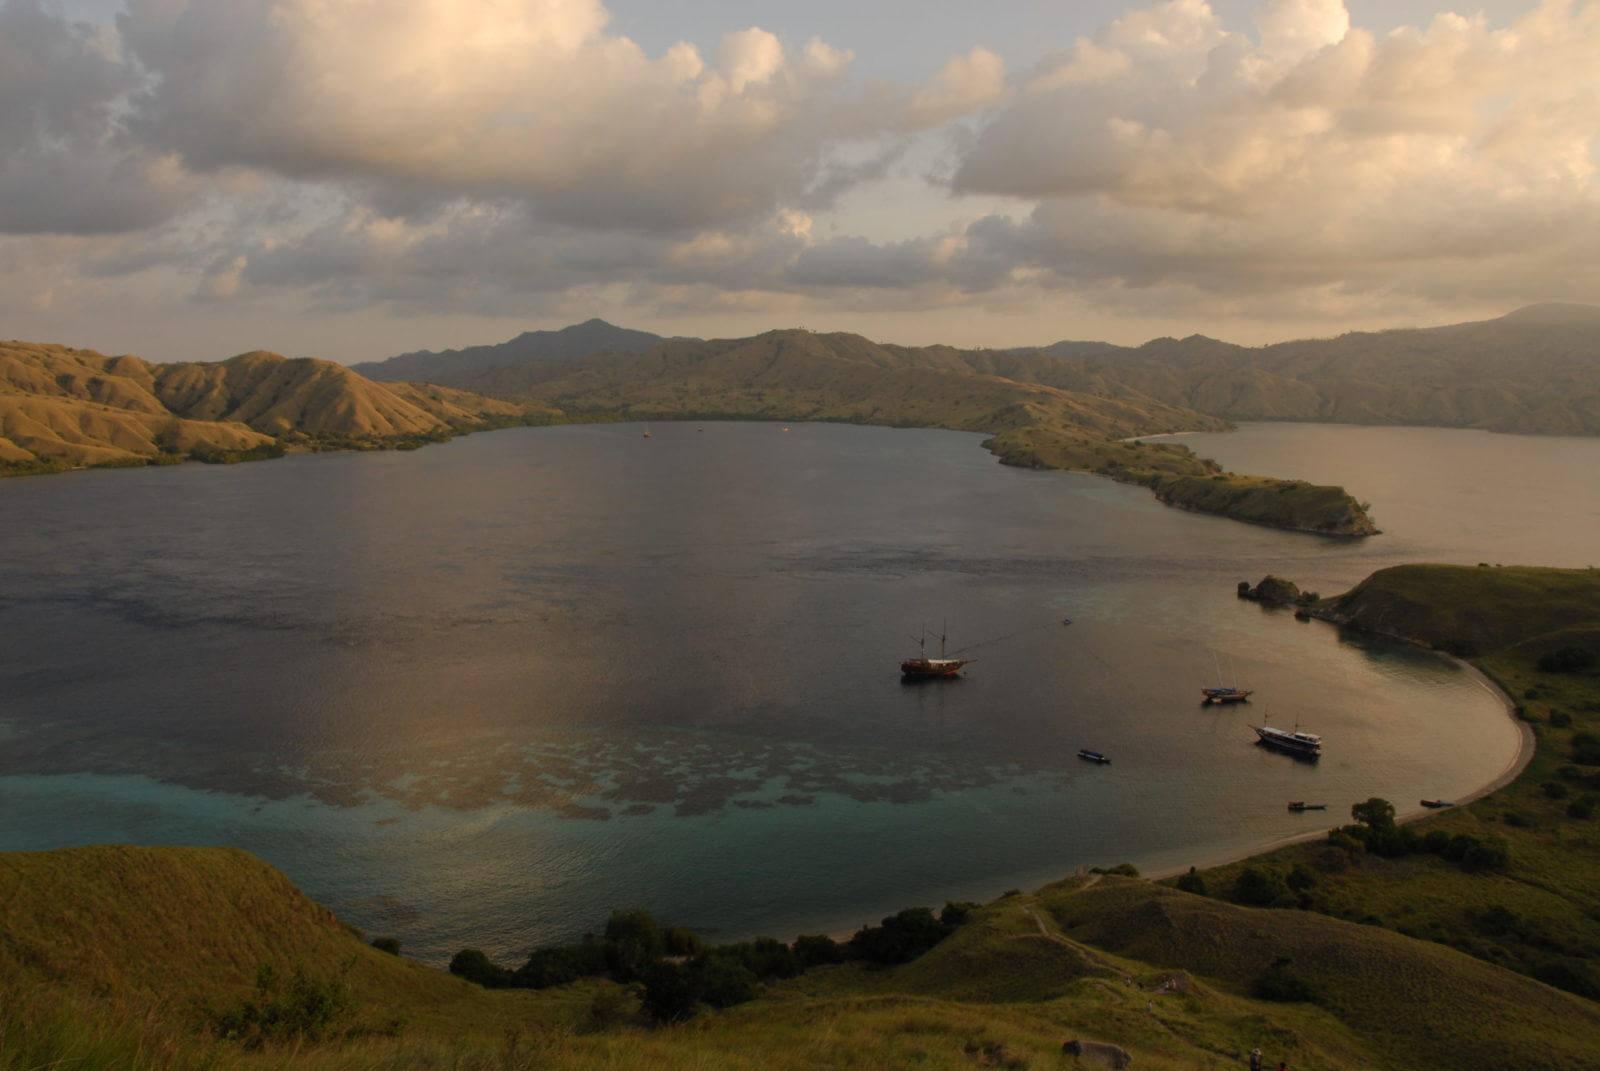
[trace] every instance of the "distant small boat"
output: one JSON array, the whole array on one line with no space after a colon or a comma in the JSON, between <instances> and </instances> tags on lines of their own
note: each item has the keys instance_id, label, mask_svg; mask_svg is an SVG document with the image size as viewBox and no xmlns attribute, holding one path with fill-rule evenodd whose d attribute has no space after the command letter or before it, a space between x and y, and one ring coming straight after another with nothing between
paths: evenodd
<instances>
[{"instance_id":1,"label":"distant small boat","mask_svg":"<svg viewBox=\"0 0 1600 1071\"><path fill-rule=\"evenodd\" d=\"M1288 810L1292 812L1300 812L1316 810L1327 810L1327 804L1313 804L1300 801L1293 801L1288 803Z\"/></svg>"},{"instance_id":2,"label":"distant small boat","mask_svg":"<svg viewBox=\"0 0 1600 1071\"><path fill-rule=\"evenodd\" d=\"M791 432L791 428L787 426L786 426L781 430L786 433Z\"/></svg>"},{"instance_id":3,"label":"distant small boat","mask_svg":"<svg viewBox=\"0 0 1600 1071\"><path fill-rule=\"evenodd\" d=\"M652 438L652 432L647 428L645 428L642 433L642 438Z\"/></svg>"},{"instance_id":4,"label":"distant small boat","mask_svg":"<svg viewBox=\"0 0 1600 1071\"><path fill-rule=\"evenodd\" d=\"M1111 763L1111 759L1107 756L1099 752L1088 749L1081 749L1077 752L1077 756L1081 759L1103 765Z\"/></svg>"},{"instance_id":5,"label":"distant small boat","mask_svg":"<svg viewBox=\"0 0 1600 1071\"><path fill-rule=\"evenodd\" d=\"M1436 800L1422 799L1420 802L1423 807L1433 809L1437 809L1451 807L1455 805L1453 802L1435 799Z\"/></svg>"}]
</instances>

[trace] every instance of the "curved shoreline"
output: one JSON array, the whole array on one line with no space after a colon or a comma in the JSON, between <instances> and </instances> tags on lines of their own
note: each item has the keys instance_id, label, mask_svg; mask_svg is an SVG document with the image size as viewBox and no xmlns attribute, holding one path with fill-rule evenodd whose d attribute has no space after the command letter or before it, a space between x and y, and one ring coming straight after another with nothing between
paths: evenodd
<instances>
[{"instance_id":1,"label":"curved shoreline","mask_svg":"<svg viewBox=\"0 0 1600 1071\"><path fill-rule=\"evenodd\" d=\"M1536 743L1532 728L1516 715L1516 702L1493 678L1469 662L1451 655L1444 655L1475 678L1475 682L1500 701L1507 716L1518 731L1518 749L1508 763L1494 779L1454 800L1456 808L1484 798L1514 782L1528 766L1535 754ZM1190 866L1203 870L1229 865L1262 856L1289 846L1326 837L1328 828L1285 836L1248 850L1228 850L1197 860L1191 864L1141 875L1151 881L1161 881L1186 873ZM1406 824L1441 812L1421 807L1420 803L1404 810L1397 807L1396 820L1398 824Z\"/></svg>"}]
</instances>

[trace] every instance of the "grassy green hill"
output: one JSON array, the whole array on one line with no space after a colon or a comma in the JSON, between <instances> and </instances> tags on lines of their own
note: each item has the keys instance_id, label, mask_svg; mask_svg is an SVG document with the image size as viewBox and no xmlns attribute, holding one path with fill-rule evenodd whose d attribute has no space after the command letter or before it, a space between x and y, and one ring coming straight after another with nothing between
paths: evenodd
<instances>
[{"instance_id":1,"label":"grassy green hill","mask_svg":"<svg viewBox=\"0 0 1600 1071\"><path fill-rule=\"evenodd\" d=\"M1303 1071L1466 1067L1492 1048L1496 1069L1555 1071L1592 1067L1600 1048L1600 1007L1515 974L1400 935L1297 912L1240 908L1125 878L1079 879L998 899L922 957L900 967L826 966L769 986L756 1000L670 1027L647 1026L632 992L598 980L545 990L488 990L369 947L269 867L240 852L218 849L93 848L0 856L0 898L7 924L0 945L0 1069L216 1068L403 1069L663 1068L1039 1068L1061 1066L1061 1044L1071 1038L1123 1047L1138 1067L1167 1071L1237 1066L1252 1046ZM281 981L299 975L338 991L344 1007L318 1034L288 1034L254 1047L216 1037L220 1017L260 995L263 964ZM1309 1001L1268 1000L1258 995L1260 976L1285 956L1310 988Z\"/></svg>"},{"instance_id":2,"label":"grassy green hill","mask_svg":"<svg viewBox=\"0 0 1600 1071\"><path fill-rule=\"evenodd\" d=\"M1533 758L1513 783L1470 805L1449 809L1406 827L1415 843L1390 843L1373 852L1351 842L1312 841L1199 875L1212 895L1241 899L1240 876L1247 868L1269 876L1277 898L1315 911L1438 942L1591 998L1600 998L1600 598L1600 570L1413 565L1381 570L1344 595L1321 601L1311 613L1329 621L1467 655L1511 695L1534 740ZM1505 865L1475 871L1441 851L1444 839L1467 837L1506 849ZM1293 890L1282 881L1298 869L1305 885ZM1257 884L1241 898L1263 899ZM1408 811L1418 801L1393 801Z\"/></svg>"}]
</instances>

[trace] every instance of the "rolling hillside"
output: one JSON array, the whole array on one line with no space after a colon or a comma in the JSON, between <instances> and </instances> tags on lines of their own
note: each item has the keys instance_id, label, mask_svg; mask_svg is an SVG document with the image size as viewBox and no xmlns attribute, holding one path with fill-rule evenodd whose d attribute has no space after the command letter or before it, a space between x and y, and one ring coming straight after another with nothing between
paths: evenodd
<instances>
[{"instance_id":1,"label":"rolling hillside","mask_svg":"<svg viewBox=\"0 0 1600 1071\"><path fill-rule=\"evenodd\" d=\"M274 455L291 448L396 445L446 438L456 432L522 420L529 407L445 388L411 384L378 385L333 362L254 352L216 363L153 364L132 356L113 357L54 345L0 342L0 472L50 471L64 468L153 464L190 458L225 461Z\"/></svg>"},{"instance_id":2,"label":"rolling hillside","mask_svg":"<svg viewBox=\"0 0 1600 1071\"><path fill-rule=\"evenodd\" d=\"M1130 1055L1136 1068L1169 1071L1240 1065L1253 1046L1301 1071L1400 1071L1477 1066L1486 1051L1502 1071L1579 1071L1600 1055L1600 1008L1440 946L1300 912L1241 908L1123 878L1075 880L996 900L922 957L899 967L827 966L769 986L754 1000L674 1026L649 1026L635 989L596 979L540 990L488 990L371 947L259 860L231 849L105 848L0 855L0 902L6 905L6 938L0 942L0 1069L71 1067L83 1071L183 1068L419 1069L736 1068L1042 1068L1062 1065L1062 1043L1072 1038ZM318 999L268 1004L279 1017L271 1037L248 1043L223 1037L241 1012L287 990ZM1295 964L1310 999L1270 1001L1257 995L1260 976L1282 957Z\"/></svg>"}]
</instances>

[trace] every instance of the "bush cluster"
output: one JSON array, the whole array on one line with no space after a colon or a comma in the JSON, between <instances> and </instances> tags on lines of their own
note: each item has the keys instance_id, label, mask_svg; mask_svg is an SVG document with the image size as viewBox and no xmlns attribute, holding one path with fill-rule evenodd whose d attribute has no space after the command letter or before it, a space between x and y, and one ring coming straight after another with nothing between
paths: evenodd
<instances>
[{"instance_id":1,"label":"bush cluster","mask_svg":"<svg viewBox=\"0 0 1600 1071\"><path fill-rule=\"evenodd\" d=\"M350 998L343 982L313 979L298 967L285 985L273 967L263 964L257 971L255 996L236 1007L210 1014L211 1026L217 1037L240 1042L254 1049L273 1042L301 1040L317 1041L325 1036L350 1007Z\"/></svg>"},{"instance_id":2,"label":"bush cluster","mask_svg":"<svg viewBox=\"0 0 1600 1071\"><path fill-rule=\"evenodd\" d=\"M690 930L662 926L644 910L613 911L601 935L586 934L573 945L538 947L522 966L513 970L496 964L481 949L462 949L450 961L450 973L490 988L550 988L586 978L608 978L620 984L640 986L642 1007L659 1023L688 1020L701 1007L724 1008L753 999L761 984L794 977L811 968L853 960L876 965L900 964L917 958L962 925L978 904L949 902L936 916L929 908L909 908L859 931L843 944L823 935L804 935L789 945L771 938L709 946Z\"/></svg>"}]
</instances>

